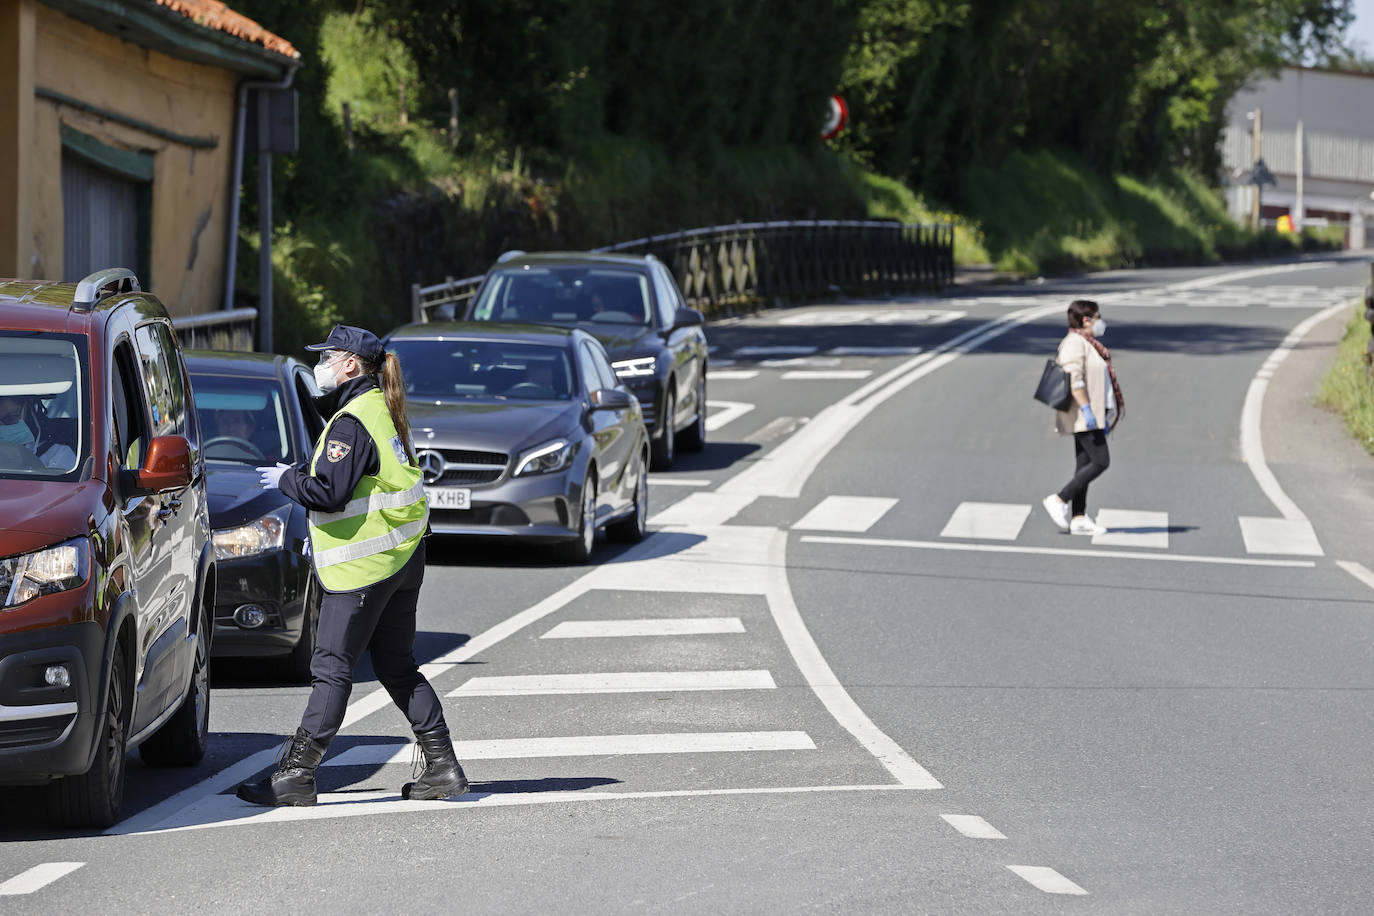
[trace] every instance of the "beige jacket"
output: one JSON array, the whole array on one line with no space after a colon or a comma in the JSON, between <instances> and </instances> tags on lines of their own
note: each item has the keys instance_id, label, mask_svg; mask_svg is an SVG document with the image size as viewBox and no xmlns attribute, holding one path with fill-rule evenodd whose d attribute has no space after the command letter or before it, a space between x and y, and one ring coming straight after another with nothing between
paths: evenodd
<instances>
[{"instance_id":1,"label":"beige jacket","mask_svg":"<svg viewBox=\"0 0 1374 916\"><path fill-rule=\"evenodd\" d=\"M1086 387L1090 406L1100 428L1115 419L1115 410L1108 417L1108 393L1111 384L1106 362L1083 336L1070 331L1060 343L1057 358L1058 364L1070 374L1070 389ZM1086 423L1076 401L1066 410L1056 412L1056 430L1061 435L1087 431Z\"/></svg>"}]
</instances>

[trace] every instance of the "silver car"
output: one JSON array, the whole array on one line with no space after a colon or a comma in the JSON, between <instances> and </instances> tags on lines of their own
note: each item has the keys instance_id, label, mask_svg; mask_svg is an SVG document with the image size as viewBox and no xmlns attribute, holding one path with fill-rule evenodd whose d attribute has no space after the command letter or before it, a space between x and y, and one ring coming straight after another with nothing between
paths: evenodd
<instances>
[{"instance_id":1,"label":"silver car","mask_svg":"<svg viewBox=\"0 0 1374 916\"><path fill-rule=\"evenodd\" d=\"M602 345L592 335L578 329L486 323L428 323L403 326L390 334L385 346L399 357L405 377L412 436L424 477L435 534L510 537L559 545L568 560L584 563L591 555L599 528L616 540L635 542L645 537L650 445L638 400L620 384Z\"/></svg>"}]
</instances>

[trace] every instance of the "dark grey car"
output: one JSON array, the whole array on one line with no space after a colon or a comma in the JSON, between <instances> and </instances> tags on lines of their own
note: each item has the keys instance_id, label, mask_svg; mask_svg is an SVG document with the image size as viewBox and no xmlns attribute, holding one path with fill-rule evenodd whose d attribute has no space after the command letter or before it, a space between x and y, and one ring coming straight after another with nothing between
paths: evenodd
<instances>
[{"instance_id":1,"label":"dark grey car","mask_svg":"<svg viewBox=\"0 0 1374 916\"><path fill-rule=\"evenodd\" d=\"M687 307L671 272L652 255L634 256L581 252L531 253L515 252L503 257L484 277L466 312L467 320L532 323L582 328L603 343L620 380L639 399L651 437L654 469L670 469L677 449L700 451L706 443L706 378L708 351L701 312Z\"/></svg>"},{"instance_id":2,"label":"dark grey car","mask_svg":"<svg viewBox=\"0 0 1374 916\"><path fill-rule=\"evenodd\" d=\"M385 346L399 357L405 376L412 436L424 476L435 534L504 536L560 545L568 558L579 563L591 556L598 527L617 540L637 542L646 532L649 442L638 401L619 383L602 346L593 336L576 329L497 324L429 323L404 326L390 333Z\"/></svg>"}]
</instances>

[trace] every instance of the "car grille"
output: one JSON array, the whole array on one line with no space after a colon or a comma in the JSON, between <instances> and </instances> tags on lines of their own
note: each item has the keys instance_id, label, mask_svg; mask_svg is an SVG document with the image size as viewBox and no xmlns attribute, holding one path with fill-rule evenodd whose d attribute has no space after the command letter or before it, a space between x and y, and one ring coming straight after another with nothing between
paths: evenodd
<instances>
[{"instance_id":1,"label":"car grille","mask_svg":"<svg viewBox=\"0 0 1374 916\"><path fill-rule=\"evenodd\" d=\"M434 483L448 485L469 485L490 483L499 479L504 471L510 456L504 453L458 449L438 449L439 454L443 457L445 465L444 471Z\"/></svg>"},{"instance_id":2,"label":"car grille","mask_svg":"<svg viewBox=\"0 0 1374 916\"><path fill-rule=\"evenodd\" d=\"M641 408L642 418L646 428L651 431L655 428L656 416L654 393L647 393L639 397Z\"/></svg>"}]
</instances>

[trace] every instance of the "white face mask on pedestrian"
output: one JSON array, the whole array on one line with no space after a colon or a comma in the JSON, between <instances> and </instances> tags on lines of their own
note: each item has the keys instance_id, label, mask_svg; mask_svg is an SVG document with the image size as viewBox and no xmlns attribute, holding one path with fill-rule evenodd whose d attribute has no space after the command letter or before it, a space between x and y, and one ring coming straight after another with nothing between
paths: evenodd
<instances>
[{"instance_id":1,"label":"white face mask on pedestrian","mask_svg":"<svg viewBox=\"0 0 1374 916\"><path fill-rule=\"evenodd\" d=\"M327 394L338 388L340 381L334 365L342 357L339 353L328 356L315 366L313 372L317 385L322 393Z\"/></svg>"},{"instance_id":2,"label":"white face mask on pedestrian","mask_svg":"<svg viewBox=\"0 0 1374 916\"><path fill-rule=\"evenodd\" d=\"M1104 336L1107 326L1106 321L1099 317L1092 322L1091 329L1094 337L1099 337Z\"/></svg>"}]
</instances>

